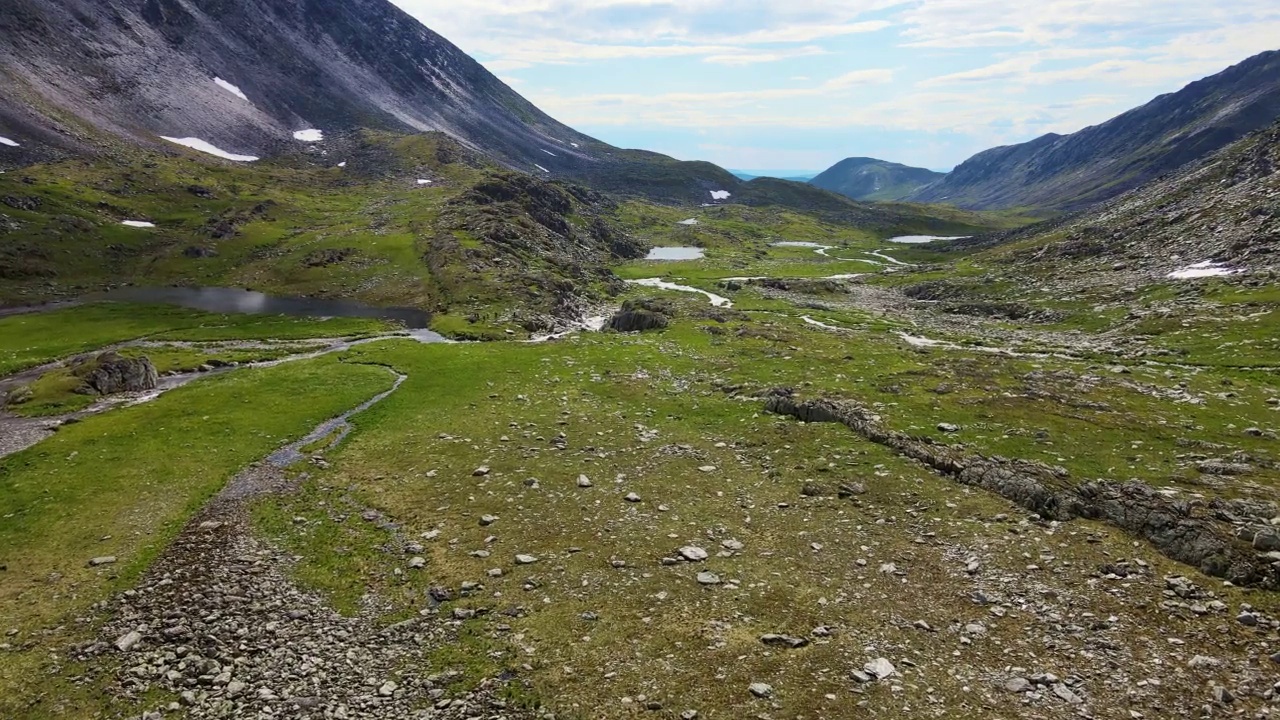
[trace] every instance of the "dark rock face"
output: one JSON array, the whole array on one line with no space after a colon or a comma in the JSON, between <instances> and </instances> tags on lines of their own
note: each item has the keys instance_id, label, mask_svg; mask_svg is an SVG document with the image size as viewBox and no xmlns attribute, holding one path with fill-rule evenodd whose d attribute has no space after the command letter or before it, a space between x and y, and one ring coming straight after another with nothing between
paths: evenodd
<instances>
[{"instance_id":1,"label":"dark rock face","mask_svg":"<svg viewBox=\"0 0 1280 720\"><path fill-rule=\"evenodd\" d=\"M1254 131L1264 128L1280 117L1280 51L1269 51L1119 116L1107 122L1064 136L1050 134L1024 144L994 148L970 158L941 180L910 194L906 199L921 202L944 202L967 208L994 209L1019 206L1072 211L1111 198L1213 153Z\"/></svg>"},{"instance_id":2,"label":"dark rock face","mask_svg":"<svg viewBox=\"0 0 1280 720\"><path fill-rule=\"evenodd\" d=\"M1218 518L1223 514L1194 503L1170 500L1141 482L1094 482L1072 485L1066 470L1034 461L985 457L884 428L876 415L852 403L825 399L801 401L791 396L775 396L766 401L767 412L791 416L806 422L840 423L867 439L890 448L964 484L976 486L995 493L1045 518L1064 521L1079 518L1102 520L1149 541L1169 557L1235 583L1272 588L1280 587L1280 575L1271 560L1238 539L1233 527Z\"/></svg>"},{"instance_id":3,"label":"dark rock face","mask_svg":"<svg viewBox=\"0 0 1280 720\"><path fill-rule=\"evenodd\" d=\"M150 390L157 387L159 377L156 368L148 358L126 358L115 353L108 352L73 366L73 372L82 379L86 390L101 395Z\"/></svg>"},{"instance_id":4,"label":"dark rock face","mask_svg":"<svg viewBox=\"0 0 1280 720\"><path fill-rule=\"evenodd\" d=\"M857 157L843 160L812 179L809 184L858 200L890 201L901 199L918 189L943 178L945 174L921 168L917 168L871 158Z\"/></svg>"}]
</instances>

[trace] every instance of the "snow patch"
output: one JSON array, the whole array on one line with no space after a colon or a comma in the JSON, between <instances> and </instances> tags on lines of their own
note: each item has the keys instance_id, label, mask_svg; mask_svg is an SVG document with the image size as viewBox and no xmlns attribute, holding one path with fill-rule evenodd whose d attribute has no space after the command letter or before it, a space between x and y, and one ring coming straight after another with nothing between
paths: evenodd
<instances>
[{"instance_id":1,"label":"snow patch","mask_svg":"<svg viewBox=\"0 0 1280 720\"><path fill-rule=\"evenodd\" d=\"M830 247L821 245L817 243L806 241L781 241L770 244L775 247L790 247L813 248L819 248L830 249Z\"/></svg>"},{"instance_id":2,"label":"snow patch","mask_svg":"<svg viewBox=\"0 0 1280 720\"><path fill-rule=\"evenodd\" d=\"M732 307L732 302L727 298L700 289L664 281L659 278L647 278L636 280L627 280L626 283L660 289L701 294L708 298L712 306L725 308Z\"/></svg>"},{"instance_id":3,"label":"snow patch","mask_svg":"<svg viewBox=\"0 0 1280 720\"><path fill-rule=\"evenodd\" d=\"M6 137L0 136L0 145L3 145L13 147L18 147L21 145L19 143Z\"/></svg>"},{"instance_id":4,"label":"snow patch","mask_svg":"<svg viewBox=\"0 0 1280 720\"><path fill-rule=\"evenodd\" d=\"M142 221L127 220L121 222L122 225L137 228L155 228L154 224L150 222Z\"/></svg>"},{"instance_id":5,"label":"snow patch","mask_svg":"<svg viewBox=\"0 0 1280 720\"><path fill-rule=\"evenodd\" d=\"M432 183L433 182L429 179L419 179L415 182L419 185L428 185Z\"/></svg>"},{"instance_id":6,"label":"snow patch","mask_svg":"<svg viewBox=\"0 0 1280 720\"><path fill-rule=\"evenodd\" d=\"M555 154L545 149L541 149L541 151L552 157L557 157Z\"/></svg>"},{"instance_id":7,"label":"snow patch","mask_svg":"<svg viewBox=\"0 0 1280 720\"><path fill-rule=\"evenodd\" d=\"M246 101L249 100L245 94L235 85L218 77L214 77L214 81L218 86L240 98Z\"/></svg>"},{"instance_id":8,"label":"snow patch","mask_svg":"<svg viewBox=\"0 0 1280 720\"><path fill-rule=\"evenodd\" d=\"M255 156L233 154L223 150L201 139L195 138L177 138L161 136L164 140L225 159L238 162L256 162L259 158Z\"/></svg>"},{"instance_id":9,"label":"snow patch","mask_svg":"<svg viewBox=\"0 0 1280 720\"><path fill-rule=\"evenodd\" d=\"M343 162L338 163L337 167L340 168L344 168L347 166L347 162L343 160Z\"/></svg>"},{"instance_id":10,"label":"snow patch","mask_svg":"<svg viewBox=\"0 0 1280 720\"><path fill-rule=\"evenodd\" d=\"M571 142L570 145L574 148L578 148L581 146L577 143L575 143Z\"/></svg>"},{"instance_id":11,"label":"snow patch","mask_svg":"<svg viewBox=\"0 0 1280 720\"><path fill-rule=\"evenodd\" d=\"M549 173L550 171L543 167L543 166L535 164L535 167L544 173Z\"/></svg>"},{"instance_id":12,"label":"snow patch","mask_svg":"<svg viewBox=\"0 0 1280 720\"><path fill-rule=\"evenodd\" d=\"M313 129L306 129L294 132L293 135L294 139L304 142L319 142L323 140L323 133L321 130L312 128Z\"/></svg>"},{"instance_id":13,"label":"snow patch","mask_svg":"<svg viewBox=\"0 0 1280 720\"><path fill-rule=\"evenodd\" d=\"M1204 261L1170 273L1166 276L1172 279L1189 279L1226 276L1244 271L1225 268L1223 264L1210 261Z\"/></svg>"},{"instance_id":14,"label":"snow patch","mask_svg":"<svg viewBox=\"0 0 1280 720\"><path fill-rule=\"evenodd\" d=\"M710 191L710 194L713 200L726 200L730 198L732 194L728 191Z\"/></svg>"},{"instance_id":15,"label":"snow patch","mask_svg":"<svg viewBox=\"0 0 1280 720\"><path fill-rule=\"evenodd\" d=\"M699 225L699 220L692 218L678 222L677 224L681 225L690 226Z\"/></svg>"}]
</instances>

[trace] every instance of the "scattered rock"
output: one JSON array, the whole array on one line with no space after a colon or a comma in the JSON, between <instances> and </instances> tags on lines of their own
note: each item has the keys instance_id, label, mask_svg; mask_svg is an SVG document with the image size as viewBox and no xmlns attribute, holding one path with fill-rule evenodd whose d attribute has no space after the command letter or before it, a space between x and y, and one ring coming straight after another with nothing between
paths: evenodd
<instances>
[{"instance_id":1,"label":"scattered rock","mask_svg":"<svg viewBox=\"0 0 1280 720\"><path fill-rule=\"evenodd\" d=\"M135 630L128 633L122 636L115 642L115 646L122 652L127 652L140 642L143 637L141 633Z\"/></svg>"},{"instance_id":2,"label":"scattered rock","mask_svg":"<svg viewBox=\"0 0 1280 720\"><path fill-rule=\"evenodd\" d=\"M114 556L101 556L93 558L88 561L88 565L92 567L96 567L104 565L113 564L117 562L117 558Z\"/></svg>"},{"instance_id":3,"label":"scattered rock","mask_svg":"<svg viewBox=\"0 0 1280 720\"><path fill-rule=\"evenodd\" d=\"M527 554L517 554L515 557L515 562L520 565L528 565L538 562L538 558L535 556Z\"/></svg>"},{"instance_id":4,"label":"scattered rock","mask_svg":"<svg viewBox=\"0 0 1280 720\"><path fill-rule=\"evenodd\" d=\"M876 679L884 679L896 674L896 668L890 661L882 657L865 663L863 670L870 676Z\"/></svg>"},{"instance_id":5,"label":"scattered rock","mask_svg":"<svg viewBox=\"0 0 1280 720\"><path fill-rule=\"evenodd\" d=\"M795 637L772 633L768 633L760 636L760 641L767 646L785 647L793 649L803 648L809 644L809 640L805 638Z\"/></svg>"},{"instance_id":6,"label":"scattered rock","mask_svg":"<svg viewBox=\"0 0 1280 720\"><path fill-rule=\"evenodd\" d=\"M715 573L708 571L702 571L697 574L696 580L699 584L706 585L718 585L722 582L720 577Z\"/></svg>"},{"instance_id":7,"label":"scattered rock","mask_svg":"<svg viewBox=\"0 0 1280 720\"><path fill-rule=\"evenodd\" d=\"M752 683L749 687L749 692L754 696L758 698L765 699L771 698L775 692L773 688L770 684L756 682L758 683Z\"/></svg>"},{"instance_id":8,"label":"scattered rock","mask_svg":"<svg viewBox=\"0 0 1280 720\"><path fill-rule=\"evenodd\" d=\"M698 562L707 559L708 553L705 549L694 546L684 546L677 552L686 560L692 562Z\"/></svg>"}]
</instances>

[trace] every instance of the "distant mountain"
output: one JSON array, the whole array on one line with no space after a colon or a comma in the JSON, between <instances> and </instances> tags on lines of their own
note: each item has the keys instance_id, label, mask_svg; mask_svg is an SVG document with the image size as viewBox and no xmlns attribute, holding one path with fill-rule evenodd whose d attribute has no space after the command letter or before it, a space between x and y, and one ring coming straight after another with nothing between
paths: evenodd
<instances>
[{"instance_id":1,"label":"distant mountain","mask_svg":"<svg viewBox=\"0 0 1280 720\"><path fill-rule=\"evenodd\" d=\"M813 172L788 170L778 171L744 170L737 170L731 169L728 171L741 180L748 181L761 177L773 178L787 180L797 182L807 182L817 174Z\"/></svg>"},{"instance_id":2,"label":"distant mountain","mask_svg":"<svg viewBox=\"0 0 1280 720\"><path fill-rule=\"evenodd\" d=\"M307 152L320 160L333 141L358 128L407 133L443 131L474 152L508 167L547 177L564 177L668 200L708 202L712 191L734 191L741 181L710 163L681 163L663 155L617 149L551 119L447 40L384 0L3 0L0 9L0 136L12 142L0 144L0 170L70 155L94 154L126 143L181 151L161 138L197 139L233 155L263 158ZM315 129L326 139L318 144L305 141L316 136Z\"/></svg>"},{"instance_id":3,"label":"distant mountain","mask_svg":"<svg viewBox=\"0 0 1280 720\"><path fill-rule=\"evenodd\" d=\"M924 186L941 179L945 174L921 168L917 168L871 158L856 157L843 160L810 180L810 184L859 200L872 201L888 201L899 200Z\"/></svg>"},{"instance_id":4,"label":"distant mountain","mask_svg":"<svg viewBox=\"0 0 1280 720\"><path fill-rule=\"evenodd\" d=\"M907 197L909 201L952 204L969 209L1022 208L1072 210L1103 201L1209 155L1280 117L1280 51L1268 51L1170 94L1164 95L1106 122L1069 135L1050 134L1023 144L994 148L974 156L938 182L919 189Z\"/></svg>"}]
</instances>

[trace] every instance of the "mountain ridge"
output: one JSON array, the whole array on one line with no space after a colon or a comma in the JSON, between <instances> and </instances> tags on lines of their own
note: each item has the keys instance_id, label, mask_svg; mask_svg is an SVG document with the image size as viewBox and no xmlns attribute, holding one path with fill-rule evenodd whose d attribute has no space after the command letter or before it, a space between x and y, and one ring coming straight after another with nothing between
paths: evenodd
<instances>
[{"instance_id":1,"label":"mountain ridge","mask_svg":"<svg viewBox=\"0 0 1280 720\"><path fill-rule=\"evenodd\" d=\"M1280 115L1280 51L1266 51L1208 77L1193 82L1178 91L1165 94L1109 120L1068 135L1047 134L1024 143L991 148L968 159L943 178L910 194L906 199L917 202L944 202L971 209L1035 208L1062 211L1076 210L1111 198L1204 157L1269 124Z\"/></svg>"},{"instance_id":2,"label":"mountain ridge","mask_svg":"<svg viewBox=\"0 0 1280 720\"><path fill-rule=\"evenodd\" d=\"M0 97L0 133L20 143L0 155L0 166L14 167L57 158L98 153L121 142L174 150L162 137L201 139L229 153L257 157L309 152L320 162L340 162L325 156L325 147L295 140L297 131L317 129L328 135L364 128L408 133L442 131L502 165L534 174L617 186L611 176L627 177L638 192L687 202L711 200L710 191L734 190L740 181L710 163L684 163L653 153L616 148L560 123L529 102L457 47L385 0L355 0L337 5L319 0L114 0L110 2L14 0L0 7L0 73L10 90ZM656 173L661 182L645 180Z\"/></svg>"}]
</instances>

